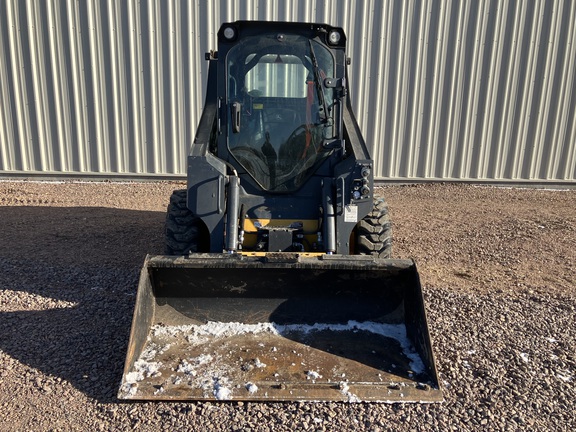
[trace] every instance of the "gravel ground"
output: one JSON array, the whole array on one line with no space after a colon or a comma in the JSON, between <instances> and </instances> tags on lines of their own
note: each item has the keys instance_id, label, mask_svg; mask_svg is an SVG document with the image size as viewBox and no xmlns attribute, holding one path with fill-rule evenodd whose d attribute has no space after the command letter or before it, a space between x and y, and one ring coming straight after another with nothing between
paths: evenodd
<instances>
[{"instance_id":1,"label":"gravel ground","mask_svg":"<svg viewBox=\"0 0 576 432\"><path fill-rule=\"evenodd\" d=\"M400 258L415 257L422 280L435 356L446 400L442 404L252 403L124 403L114 398L120 382L134 303L138 272L147 253L161 253L165 207L171 191L182 183L60 183L0 182L0 429L4 431L57 430L258 430L368 431L477 430L576 430L576 387L576 284L576 191L490 188L453 185L393 186L382 189L389 202L395 231L394 255Z\"/></svg>"}]
</instances>

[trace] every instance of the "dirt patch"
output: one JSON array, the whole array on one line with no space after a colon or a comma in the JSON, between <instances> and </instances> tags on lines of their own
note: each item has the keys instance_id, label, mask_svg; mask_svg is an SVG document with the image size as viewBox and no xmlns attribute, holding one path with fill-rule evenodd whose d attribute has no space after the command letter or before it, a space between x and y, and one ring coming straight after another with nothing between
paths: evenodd
<instances>
[{"instance_id":1,"label":"dirt patch","mask_svg":"<svg viewBox=\"0 0 576 432\"><path fill-rule=\"evenodd\" d=\"M177 182L131 183L60 183L0 182L0 386L0 422L3 430L336 430L575 430L576 331L574 321L576 309L576 213L576 191L492 188L455 185L391 186L380 189L389 202L393 228L395 258L415 258L422 280L433 344L446 401L438 405L413 405L254 403L122 403L115 398L120 382L132 315L138 273L146 254L162 253L165 211L171 191L185 185Z\"/></svg>"},{"instance_id":2,"label":"dirt patch","mask_svg":"<svg viewBox=\"0 0 576 432\"><path fill-rule=\"evenodd\" d=\"M576 251L573 245L576 240L576 191L566 191L523 189L511 189L453 185L433 185L429 186L407 186L384 188L383 193L389 201L394 230L394 256L399 257L412 257L416 260L425 283L433 285L448 286L480 292L499 292L522 289L565 293L574 291Z\"/></svg>"}]
</instances>

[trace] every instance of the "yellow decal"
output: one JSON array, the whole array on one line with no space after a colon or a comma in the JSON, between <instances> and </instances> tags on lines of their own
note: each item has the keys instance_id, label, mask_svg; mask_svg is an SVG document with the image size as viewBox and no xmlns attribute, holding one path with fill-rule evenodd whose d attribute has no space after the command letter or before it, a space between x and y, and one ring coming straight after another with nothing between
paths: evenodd
<instances>
[{"instance_id":1,"label":"yellow decal","mask_svg":"<svg viewBox=\"0 0 576 432\"><path fill-rule=\"evenodd\" d=\"M319 228L319 224L317 220L276 219L253 219L245 218L244 225L245 236L243 244L244 247L251 248L255 247L257 240L257 236L258 226L263 227L287 227L296 222L301 222L303 225L304 237L306 240L306 247L308 250L308 247L317 241L317 232Z\"/></svg>"},{"instance_id":2,"label":"yellow decal","mask_svg":"<svg viewBox=\"0 0 576 432\"><path fill-rule=\"evenodd\" d=\"M244 230L247 232L253 232L257 231L257 225L263 227L267 226L272 227L289 227L292 223L301 222L303 225L303 230L306 232L316 232L318 229L318 220L287 219L250 219L246 218L244 224Z\"/></svg>"}]
</instances>

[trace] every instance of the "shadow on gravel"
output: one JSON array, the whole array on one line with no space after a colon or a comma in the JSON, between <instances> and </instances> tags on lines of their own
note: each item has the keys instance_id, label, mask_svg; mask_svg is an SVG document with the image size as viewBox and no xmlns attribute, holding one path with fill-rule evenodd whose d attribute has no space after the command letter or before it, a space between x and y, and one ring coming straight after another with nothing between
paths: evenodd
<instances>
[{"instance_id":1,"label":"shadow on gravel","mask_svg":"<svg viewBox=\"0 0 576 432\"><path fill-rule=\"evenodd\" d=\"M130 329L139 271L147 253L162 253L164 213L104 208L0 207L1 232L0 253L0 290L17 291L11 299L6 291L0 306L0 349L20 362L49 376L62 378L90 397L102 402L113 402L120 382Z\"/></svg>"}]
</instances>

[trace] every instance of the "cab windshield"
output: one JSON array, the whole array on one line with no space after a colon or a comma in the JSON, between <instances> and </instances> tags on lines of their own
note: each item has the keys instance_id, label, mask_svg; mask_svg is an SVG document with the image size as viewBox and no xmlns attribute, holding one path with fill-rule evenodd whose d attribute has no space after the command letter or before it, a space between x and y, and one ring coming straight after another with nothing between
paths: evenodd
<instances>
[{"instance_id":1,"label":"cab windshield","mask_svg":"<svg viewBox=\"0 0 576 432\"><path fill-rule=\"evenodd\" d=\"M271 191L292 191L300 187L332 150L324 149L323 143L333 135L331 112L333 98L332 89L323 87L323 80L334 76L334 60L329 50L319 43L298 35L272 34L244 39L228 52L227 56L228 84L227 94L230 119L228 123L228 144L231 153L238 163L265 189Z\"/></svg>"}]
</instances>

